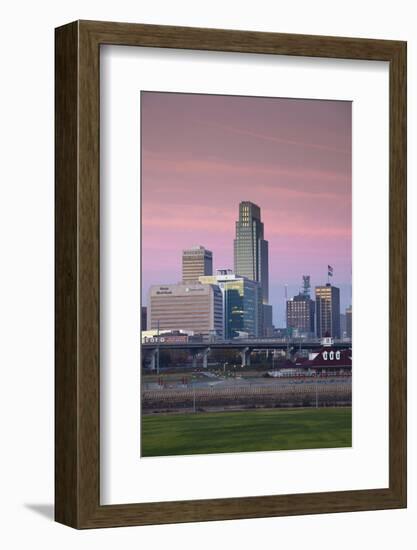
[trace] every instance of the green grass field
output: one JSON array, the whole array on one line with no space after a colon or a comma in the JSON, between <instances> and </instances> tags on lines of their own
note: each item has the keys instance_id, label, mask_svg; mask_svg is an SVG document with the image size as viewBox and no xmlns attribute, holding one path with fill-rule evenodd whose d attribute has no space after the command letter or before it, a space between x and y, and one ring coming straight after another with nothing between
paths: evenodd
<instances>
[{"instance_id":1,"label":"green grass field","mask_svg":"<svg viewBox=\"0 0 417 550\"><path fill-rule=\"evenodd\" d=\"M318 409L291 409L247 410L243 411L187 414L166 414L142 416L142 457L239 452L345 447L351 447L351 408L320 408Z\"/></svg>"}]
</instances>

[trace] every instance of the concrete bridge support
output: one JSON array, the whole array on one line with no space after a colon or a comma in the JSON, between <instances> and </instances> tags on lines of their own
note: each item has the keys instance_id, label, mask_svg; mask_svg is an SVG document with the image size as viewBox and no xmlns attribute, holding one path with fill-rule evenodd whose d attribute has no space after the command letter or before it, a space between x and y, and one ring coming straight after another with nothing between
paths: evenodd
<instances>
[{"instance_id":1,"label":"concrete bridge support","mask_svg":"<svg viewBox=\"0 0 417 550\"><path fill-rule=\"evenodd\" d=\"M209 347L204 350L203 350L202 354L203 360L203 368L206 369L207 369L208 365L208 356L210 352L210 348Z\"/></svg>"},{"instance_id":2,"label":"concrete bridge support","mask_svg":"<svg viewBox=\"0 0 417 550\"><path fill-rule=\"evenodd\" d=\"M243 367L250 366L250 357L251 349L248 347L245 348L239 352L241 357L242 362L241 366Z\"/></svg>"},{"instance_id":3,"label":"concrete bridge support","mask_svg":"<svg viewBox=\"0 0 417 550\"><path fill-rule=\"evenodd\" d=\"M197 350L192 350L191 354L192 356L192 365L193 369L196 369L197 365L198 355L199 357L200 352Z\"/></svg>"},{"instance_id":4,"label":"concrete bridge support","mask_svg":"<svg viewBox=\"0 0 417 550\"><path fill-rule=\"evenodd\" d=\"M151 362L150 365L151 370L156 370L157 366L157 362L158 348L155 348L150 351Z\"/></svg>"},{"instance_id":5,"label":"concrete bridge support","mask_svg":"<svg viewBox=\"0 0 417 550\"><path fill-rule=\"evenodd\" d=\"M193 369L197 368L198 364L198 361L200 356L202 357L203 367L204 368L206 369L208 365L208 356L212 348L208 347L204 349L192 351L192 363Z\"/></svg>"}]
</instances>

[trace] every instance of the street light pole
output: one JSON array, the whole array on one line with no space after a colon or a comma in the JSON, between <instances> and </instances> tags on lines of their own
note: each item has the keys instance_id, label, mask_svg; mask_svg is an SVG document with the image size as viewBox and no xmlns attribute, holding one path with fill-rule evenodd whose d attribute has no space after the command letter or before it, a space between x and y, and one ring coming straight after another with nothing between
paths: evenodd
<instances>
[{"instance_id":1,"label":"street light pole","mask_svg":"<svg viewBox=\"0 0 417 550\"><path fill-rule=\"evenodd\" d=\"M193 411L195 414L196 410L196 396L195 385L193 381Z\"/></svg>"},{"instance_id":2,"label":"street light pole","mask_svg":"<svg viewBox=\"0 0 417 550\"><path fill-rule=\"evenodd\" d=\"M160 358L160 350L159 345L160 343L159 338L160 326L160 322L161 321L157 320L157 375L159 376Z\"/></svg>"}]
</instances>

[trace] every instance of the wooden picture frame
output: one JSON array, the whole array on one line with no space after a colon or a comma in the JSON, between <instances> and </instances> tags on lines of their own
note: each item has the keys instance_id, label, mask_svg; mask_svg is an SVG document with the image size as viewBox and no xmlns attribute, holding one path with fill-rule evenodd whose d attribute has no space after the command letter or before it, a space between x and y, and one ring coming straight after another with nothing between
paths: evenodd
<instances>
[{"instance_id":1,"label":"wooden picture frame","mask_svg":"<svg viewBox=\"0 0 417 550\"><path fill-rule=\"evenodd\" d=\"M56 484L55 521L77 528L91 528L308 514L401 508L406 507L406 42L331 37L86 21L78 21L56 28L56 325L55 478ZM115 505L100 505L99 486L100 405L99 302L99 172L99 66L100 46L106 44L281 55L389 61L390 108L389 149L389 279L389 488L317 493Z\"/></svg>"}]
</instances>

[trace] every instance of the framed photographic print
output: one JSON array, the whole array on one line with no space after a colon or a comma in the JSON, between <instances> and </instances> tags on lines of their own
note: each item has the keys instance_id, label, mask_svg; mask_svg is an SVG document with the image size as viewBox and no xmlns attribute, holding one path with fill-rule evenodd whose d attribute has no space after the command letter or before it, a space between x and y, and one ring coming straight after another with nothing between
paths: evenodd
<instances>
[{"instance_id":1,"label":"framed photographic print","mask_svg":"<svg viewBox=\"0 0 417 550\"><path fill-rule=\"evenodd\" d=\"M75 529L398 508L406 507L406 43L393 41L85 21L76 21L56 29L56 520Z\"/></svg>"}]
</instances>

